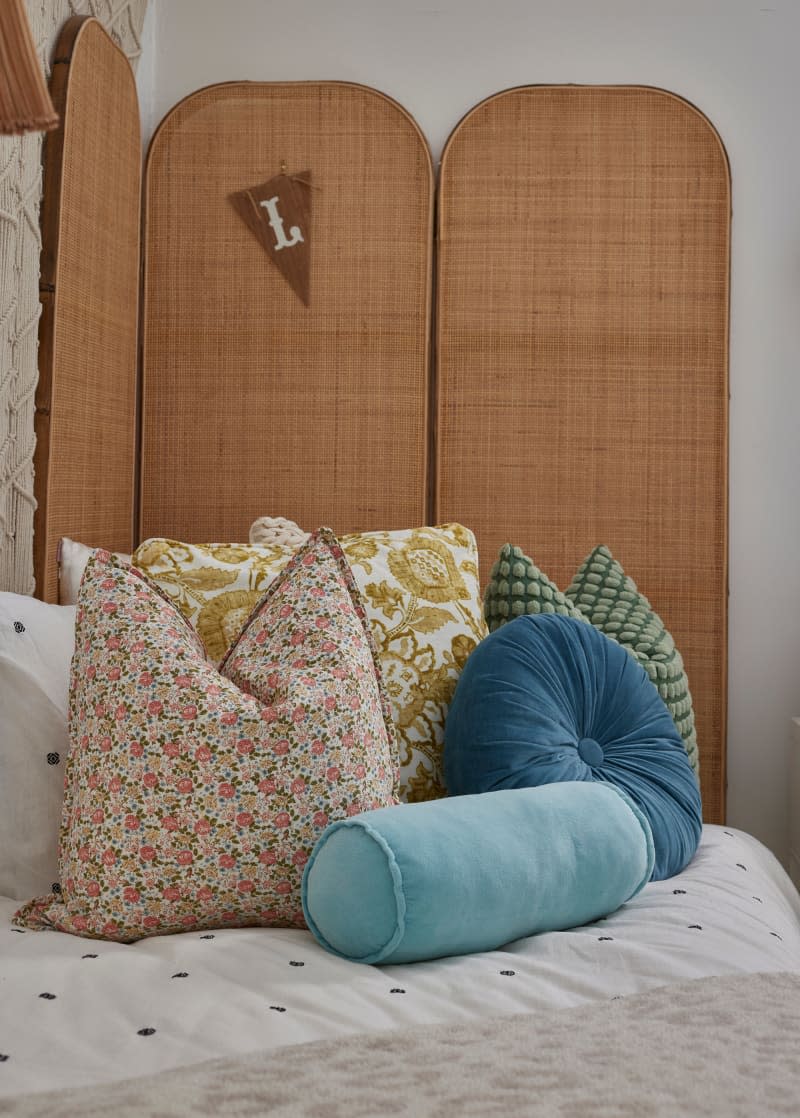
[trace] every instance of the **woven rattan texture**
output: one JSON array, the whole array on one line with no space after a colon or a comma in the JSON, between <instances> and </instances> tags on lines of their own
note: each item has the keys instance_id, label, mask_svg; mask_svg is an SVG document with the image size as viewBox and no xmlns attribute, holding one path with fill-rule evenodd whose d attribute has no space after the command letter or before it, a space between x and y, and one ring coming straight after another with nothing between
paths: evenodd
<instances>
[{"instance_id":1,"label":"woven rattan texture","mask_svg":"<svg viewBox=\"0 0 800 1118\"><path fill-rule=\"evenodd\" d=\"M74 19L65 27L57 52L52 85L63 123L63 146L48 148L45 172L46 191L43 218L47 247L42 261L43 311L37 414L35 563L39 595L53 601L57 598L56 551L60 537L68 535L90 545L102 545L122 552L131 550L135 467L135 426L138 313L141 140L135 80L126 57L97 21Z\"/></svg>"},{"instance_id":2,"label":"woven rattan texture","mask_svg":"<svg viewBox=\"0 0 800 1118\"><path fill-rule=\"evenodd\" d=\"M437 469L436 520L460 519L476 531L485 574L506 539L524 548L561 585L566 585L581 558L600 542L608 545L660 613L683 653L695 703L706 820L723 820L726 687L727 475L727 355L730 198L727 161L718 137L705 118L682 99L658 90L630 87L525 87L494 96L471 111L454 131L443 156L439 200Z\"/></svg>"},{"instance_id":3,"label":"woven rattan texture","mask_svg":"<svg viewBox=\"0 0 800 1118\"><path fill-rule=\"evenodd\" d=\"M429 331L432 236L432 173L428 148L416 125L400 107L374 90L343 83L233 83L201 90L172 110L153 140L146 170L143 390L140 538L161 534L193 540L243 540L253 519L263 513L288 517L310 530L325 523L337 531L400 527L424 523L426 513ZM228 195L271 179L284 165L289 174L312 171L310 308L304 307L228 200Z\"/></svg>"},{"instance_id":4,"label":"woven rattan texture","mask_svg":"<svg viewBox=\"0 0 800 1118\"><path fill-rule=\"evenodd\" d=\"M33 477L34 433L34 397L37 381L37 329L39 317L39 262L41 242L38 212L42 178L41 171L42 135L33 133L20 137L0 137L0 588L24 593L33 591L33 524L35 503ZM148 0L26 0L26 7L39 56L48 74L57 33L65 20L72 14L92 15L100 20L134 63L140 53L140 35Z\"/></svg>"}]
</instances>

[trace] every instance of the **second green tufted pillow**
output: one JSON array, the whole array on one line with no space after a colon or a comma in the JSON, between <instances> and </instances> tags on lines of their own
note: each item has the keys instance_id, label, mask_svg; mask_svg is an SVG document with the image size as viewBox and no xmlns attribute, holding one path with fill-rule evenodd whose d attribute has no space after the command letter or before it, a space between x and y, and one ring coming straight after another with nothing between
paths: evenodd
<instances>
[{"instance_id":1,"label":"second green tufted pillow","mask_svg":"<svg viewBox=\"0 0 800 1118\"><path fill-rule=\"evenodd\" d=\"M484 598L485 616L490 631L523 614L552 613L585 620L623 646L644 668L667 706L680 733L693 771L699 774L699 759L691 695L682 658L662 620L605 545L596 547L582 564L566 591L562 592L519 547L505 543L492 570Z\"/></svg>"}]
</instances>

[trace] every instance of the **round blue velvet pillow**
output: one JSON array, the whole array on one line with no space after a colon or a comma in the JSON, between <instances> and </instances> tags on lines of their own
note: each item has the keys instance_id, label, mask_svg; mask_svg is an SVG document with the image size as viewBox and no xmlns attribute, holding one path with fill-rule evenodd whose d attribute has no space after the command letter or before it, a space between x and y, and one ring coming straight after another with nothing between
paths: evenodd
<instances>
[{"instance_id":1,"label":"round blue velvet pillow","mask_svg":"<svg viewBox=\"0 0 800 1118\"><path fill-rule=\"evenodd\" d=\"M668 710L643 668L618 644L584 621L553 614L521 616L495 631L477 646L465 664L445 722L444 776L451 796L568 781L600 781L613 783L629 795L650 822L655 850L654 880L670 877L684 868L696 851L702 827L701 795L680 736Z\"/></svg>"}]
</instances>

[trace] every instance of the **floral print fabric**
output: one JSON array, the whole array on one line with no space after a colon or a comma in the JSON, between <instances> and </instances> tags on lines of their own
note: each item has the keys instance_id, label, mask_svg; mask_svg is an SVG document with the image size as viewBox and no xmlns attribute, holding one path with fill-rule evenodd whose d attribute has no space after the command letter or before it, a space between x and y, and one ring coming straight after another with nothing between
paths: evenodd
<instances>
[{"instance_id":1,"label":"floral print fabric","mask_svg":"<svg viewBox=\"0 0 800 1118\"><path fill-rule=\"evenodd\" d=\"M365 602L367 617L378 651L400 749L400 799L411 801L432 799L445 794L441 763L445 716L464 661L486 632L479 586L477 549L473 533L459 524L346 535L339 540ZM230 544L193 545L165 539L150 539L139 546L133 560L154 580L198 630L212 659L220 659L247 615L294 553L291 547Z\"/></svg>"},{"instance_id":2,"label":"floral print fabric","mask_svg":"<svg viewBox=\"0 0 800 1118\"><path fill-rule=\"evenodd\" d=\"M302 872L315 841L328 822L392 803L396 764L389 708L382 694L373 645L351 574L334 536L323 529L301 549L253 613L218 671L206 661L201 640L175 609L139 572L98 551L84 575L78 605L70 706L71 753L68 760L61 839L61 900L50 896L24 905L15 918L23 927L50 927L87 936L131 941L144 936L223 926L304 926L299 892Z\"/></svg>"},{"instance_id":3,"label":"floral print fabric","mask_svg":"<svg viewBox=\"0 0 800 1118\"><path fill-rule=\"evenodd\" d=\"M430 800L445 795L442 761L445 719L460 673L469 655L486 633L479 587L477 546L472 532L456 523L439 527L387 532L372 532L342 537L342 545L366 604L367 616L378 648L384 683L389 698L400 750L400 798L410 802Z\"/></svg>"},{"instance_id":4,"label":"floral print fabric","mask_svg":"<svg viewBox=\"0 0 800 1118\"><path fill-rule=\"evenodd\" d=\"M133 554L132 563L160 587L197 631L211 660L217 663L221 660L271 583L284 568L298 549L281 545L255 546L231 544L191 544L165 539L151 539L141 543Z\"/></svg>"}]
</instances>

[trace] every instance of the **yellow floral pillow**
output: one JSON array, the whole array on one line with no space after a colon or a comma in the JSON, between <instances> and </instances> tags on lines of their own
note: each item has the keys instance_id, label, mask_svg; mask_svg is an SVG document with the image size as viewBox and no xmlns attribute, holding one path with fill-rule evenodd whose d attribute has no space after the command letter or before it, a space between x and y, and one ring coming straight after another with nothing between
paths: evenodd
<instances>
[{"instance_id":1,"label":"yellow floral pillow","mask_svg":"<svg viewBox=\"0 0 800 1118\"><path fill-rule=\"evenodd\" d=\"M279 546L257 546L230 544L209 544L197 545L157 538L141 543L132 556L132 564L153 580L179 609L200 635L210 660L219 663L275 577L288 563L296 549Z\"/></svg>"},{"instance_id":2,"label":"yellow floral pillow","mask_svg":"<svg viewBox=\"0 0 800 1118\"><path fill-rule=\"evenodd\" d=\"M342 536L339 540L365 601L368 619L378 648L385 689L389 696L400 749L400 797L410 802L437 798L445 793L441 762L445 717L459 674L471 650L487 634L479 589L477 548L473 534L459 524L384 532L368 532ZM132 562L158 584L197 629L212 660L220 660L268 585L294 554L290 547L228 544L195 545L154 538L139 545Z\"/></svg>"}]
</instances>

